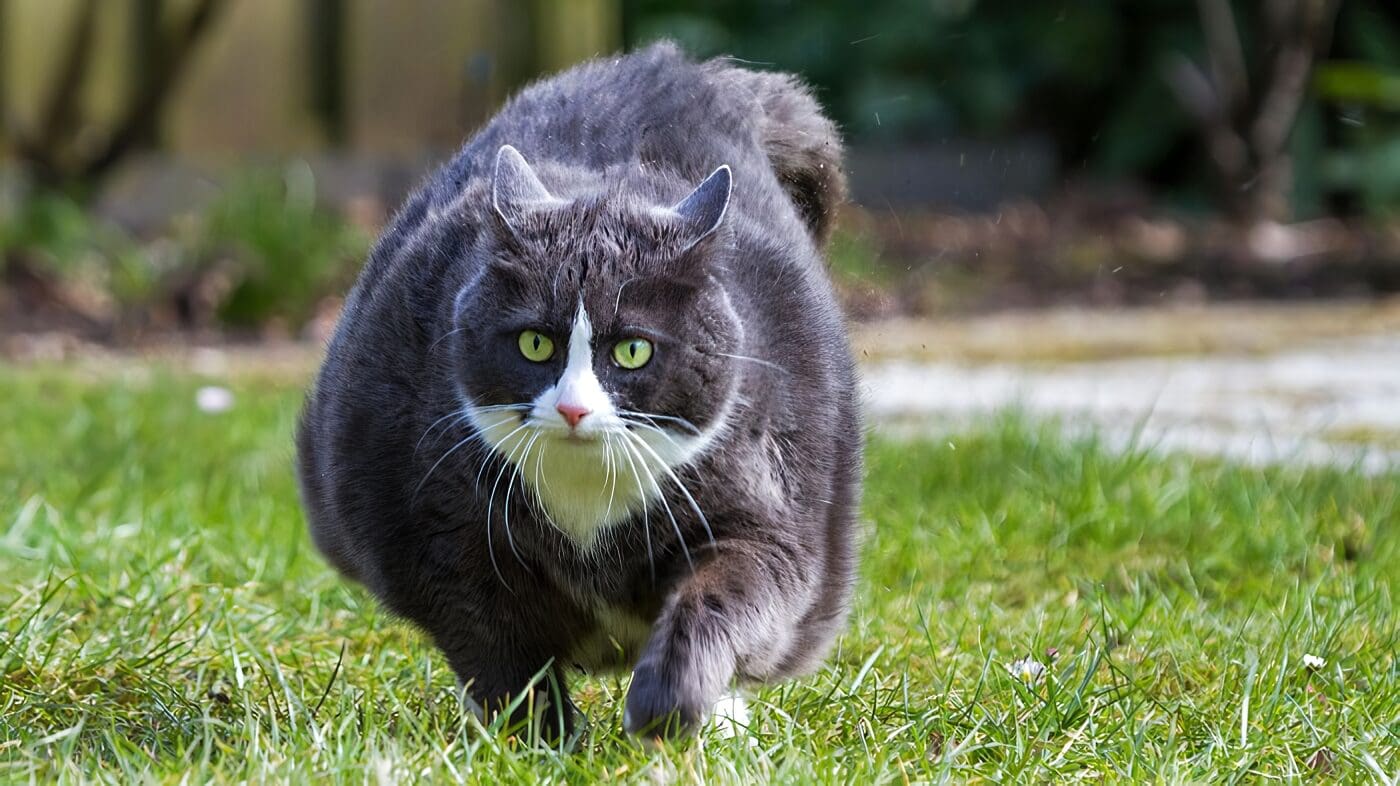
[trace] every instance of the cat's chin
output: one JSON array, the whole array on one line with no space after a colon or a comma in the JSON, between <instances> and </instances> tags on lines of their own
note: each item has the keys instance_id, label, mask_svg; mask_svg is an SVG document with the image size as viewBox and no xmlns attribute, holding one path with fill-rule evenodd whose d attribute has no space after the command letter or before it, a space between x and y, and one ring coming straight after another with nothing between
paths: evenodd
<instances>
[{"instance_id":1,"label":"cat's chin","mask_svg":"<svg viewBox=\"0 0 1400 786\"><path fill-rule=\"evenodd\" d=\"M545 429L540 438L540 449L533 450L521 465L521 478L542 504L552 524L584 550L591 550L602 531L618 523L645 504L656 486L652 476L663 473L658 467L643 475L643 460L635 453L630 460L624 459L618 440L627 438L600 430L574 433L561 429Z\"/></svg>"},{"instance_id":2,"label":"cat's chin","mask_svg":"<svg viewBox=\"0 0 1400 786\"><path fill-rule=\"evenodd\" d=\"M555 443L574 448L596 450L602 447L604 440L605 434L601 432L585 432L554 430L550 430L549 436Z\"/></svg>"}]
</instances>

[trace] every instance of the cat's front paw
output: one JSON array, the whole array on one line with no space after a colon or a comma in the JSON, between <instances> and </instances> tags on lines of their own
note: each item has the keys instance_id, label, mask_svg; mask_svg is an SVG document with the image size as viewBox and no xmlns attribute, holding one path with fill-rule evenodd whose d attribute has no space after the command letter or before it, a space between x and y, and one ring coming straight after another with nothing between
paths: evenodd
<instances>
[{"instance_id":1,"label":"cat's front paw","mask_svg":"<svg viewBox=\"0 0 1400 786\"><path fill-rule=\"evenodd\" d=\"M671 675L649 662L643 661L635 668L627 697L623 720L624 731L634 735L672 739L688 735L697 729L706 718L713 701L705 698L696 684L688 684L683 675Z\"/></svg>"}]
</instances>

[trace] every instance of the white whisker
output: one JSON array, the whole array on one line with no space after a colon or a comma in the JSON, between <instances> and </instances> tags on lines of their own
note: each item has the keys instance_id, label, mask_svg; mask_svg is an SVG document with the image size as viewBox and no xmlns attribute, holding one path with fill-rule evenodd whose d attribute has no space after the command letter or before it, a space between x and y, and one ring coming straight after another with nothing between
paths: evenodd
<instances>
[{"instance_id":1,"label":"white whisker","mask_svg":"<svg viewBox=\"0 0 1400 786\"><path fill-rule=\"evenodd\" d=\"M464 409L460 410L455 410L439 418L427 427L416 444L414 451L415 457L422 445L423 441L434 428L450 418L455 418L459 419L469 417L469 412Z\"/></svg>"},{"instance_id":2,"label":"white whisker","mask_svg":"<svg viewBox=\"0 0 1400 786\"><path fill-rule=\"evenodd\" d=\"M676 474L647 443L638 436L624 431L623 433L647 451L660 465L662 469L671 479L686 498L689 504L700 520L705 530L712 549L716 545L713 533L707 518L703 513L689 490Z\"/></svg>"},{"instance_id":3,"label":"white whisker","mask_svg":"<svg viewBox=\"0 0 1400 786\"><path fill-rule=\"evenodd\" d=\"M628 425L649 430L658 434L667 440L671 445L679 450L684 451L684 446L680 443L669 433L665 430L653 424L635 420L623 419L623 422Z\"/></svg>"},{"instance_id":4,"label":"white whisker","mask_svg":"<svg viewBox=\"0 0 1400 786\"><path fill-rule=\"evenodd\" d=\"M481 413L508 410L525 410L529 409L533 406L528 403L510 403L506 404L486 405L479 406L473 405L468 408L475 412Z\"/></svg>"},{"instance_id":5,"label":"white whisker","mask_svg":"<svg viewBox=\"0 0 1400 786\"><path fill-rule=\"evenodd\" d=\"M605 475L604 482L608 484L610 488L608 505L603 519L611 522L616 489L616 475L613 463L612 437L608 432L603 432L603 440L605 467Z\"/></svg>"},{"instance_id":6,"label":"white whisker","mask_svg":"<svg viewBox=\"0 0 1400 786\"><path fill-rule=\"evenodd\" d=\"M469 407L459 410L452 411L436 420L428 427L415 445L414 455L420 451L423 442L438 425L450 419L454 419L444 430L444 434L447 429L461 421L470 418L475 414L499 411L525 411L530 405L520 404L505 404L482 407ZM487 431L510 422L508 421L501 421L481 427L481 431Z\"/></svg>"},{"instance_id":7,"label":"white whisker","mask_svg":"<svg viewBox=\"0 0 1400 786\"><path fill-rule=\"evenodd\" d=\"M560 275L564 270L567 264L567 258L564 258L557 267L552 282L552 295L557 298L558 292L557 287Z\"/></svg>"},{"instance_id":8,"label":"white whisker","mask_svg":"<svg viewBox=\"0 0 1400 786\"><path fill-rule=\"evenodd\" d=\"M528 459L530 452L542 436L542 432L536 431L525 445L518 460L512 459L515 467L507 486L503 510L505 529L509 546L518 563L533 575L533 572L521 557L515 545L510 526L510 499L523 466Z\"/></svg>"},{"instance_id":9,"label":"white whisker","mask_svg":"<svg viewBox=\"0 0 1400 786\"><path fill-rule=\"evenodd\" d=\"M618 410L619 416L637 418L641 418L651 421L657 420L674 422L690 430L696 435L700 435L703 431L687 419L680 417L648 413L632 410Z\"/></svg>"},{"instance_id":10,"label":"white whisker","mask_svg":"<svg viewBox=\"0 0 1400 786\"><path fill-rule=\"evenodd\" d=\"M451 336L461 332L467 328L463 326L447 332L432 342L428 347L424 354L431 353L436 346L443 341Z\"/></svg>"},{"instance_id":11,"label":"white whisker","mask_svg":"<svg viewBox=\"0 0 1400 786\"><path fill-rule=\"evenodd\" d=\"M417 497L421 490L435 470L451 455L463 446L475 439L481 439L485 441L484 435L479 432L474 432L457 443L440 457L430 468L416 487L412 496L412 500L416 502Z\"/></svg>"},{"instance_id":12,"label":"white whisker","mask_svg":"<svg viewBox=\"0 0 1400 786\"><path fill-rule=\"evenodd\" d=\"M485 471L489 466L490 457L500 451L487 443L488 452L483 458L482 463L475 480L475 486L480 486L481 480ZM502 445L517 433L522 430L529 427L528 421L524 420L497 443ZM507 423L510 421L502 421Z\"/></svg>"},{"instance_id":13,"label":"white whisker","mask_svg":"<svg viewBox=\"0 0 1400 786\"><path fill-rule=\"evenodd\" d=\"M649 506L644 499L642 507L644 536L646 545L650 577L654 585L656 578L654 552L650 536L649 513ZM634 460L631 449L624 443L619 446L631 469L633 477L640 483L641 475Z\"/></svg>"},{"instance_id":14,"label":"white whisker","mask_svg":"<svg viewBox=\"0 0 1400 786\"><path fill-rule=\"evenodd\" d=\"M557 529L553 518L543 500L540 493L541 483L541 469L544 462L545 454L548 449L548 440L540 444L540 451L535 460L534 481L531 489L537 510L544 515L549 524Z\"/></svg>"},{"instance_id":15,"label":"white whisker","mask_svg":"<svg viewBox=\"0 0 1400 786\"><path fill-rule=\"evenodd\" d=\"M515 594L513 587L505 580L503 575L500 571L494 552L492 532L492 515L494 508L494 499L501 480L507 471L512 468L511 457L514 453L515 448L524 442L525 438L521 437L512 448L509 454L503 456L501 469L492 485L488 498L488 506L486 518L486 530L488 546L488 554L496 575L511 593ZM512 436L520 431L526 425L522 423L522 426L511 432ZM501 444L504 444L506 440L502 440Z\"/></svg>"},{"instance_id":16,"label":"white whisker","mask_svg":"<svg viewBox=\"0 0 1400 786\"><path fill-rule=\"evenodd\" d=\"M738 360L753 362L776 370L786 375L790 372L780 365L766 360L754 357L721 352L716 352L712 354Z\"/></svg>"},{"instance_id":17,"label":"white whisker","mask_svg":"<svg viewBox=\"0 0 1400 786\"><path fill-rule=\"evenodd\" d=\"M680 542L682 552L689 568L693 573L694 565L689 550L682 533L661 487L650 468L646 464L645 458L642 454L634 452L642 468L646 472L647 478L655 494L660 501L671 523L675 534ZM630 450L633 448L625 440L622 444ZM619 433L628 434L624 431Z\"/></svg>"},{"instance_id":18,"label":"white whisker","mask_svg":"<svg viewBox=\"0 0 1400 786\"><path fill-rule=\"evenodd\" d=\"M620 309L620 301L623 291L628 284L632 283L639 279L636 277L632 277L623 282L619 287L616 295L615 302L614 315L615 317Z\"/></svg>"}]
</instances>

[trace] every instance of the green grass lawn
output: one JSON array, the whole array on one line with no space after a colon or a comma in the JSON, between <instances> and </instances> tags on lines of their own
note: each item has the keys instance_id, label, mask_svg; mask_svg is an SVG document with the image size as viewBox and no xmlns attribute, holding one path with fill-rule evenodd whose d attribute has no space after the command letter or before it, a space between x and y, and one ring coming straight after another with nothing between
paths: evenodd
<instances>
[{"instance_id":1,"label":"green grass lawn","mask_svg":"<svg viewBox=\"0 0 1400 786\"><path fill-rule=\"evenodd\" d=\"M1400 773L1400 628L1392 609L1400 573L1400 473L1370 478L1343 470L1263 470L1104 446L1010 416L943 439L918 443L871 440L863 579L851 625L826 669L807 679L758 692L750 732L730 741L713 734L661 749L641 746L619 733L625 678L580 679L576 689L592 730L572 753L528 749L464 726L453 700L453 678L430 645L324 566L307 539L291 473L291 434L301 398L297 380L240 377L233 411L211 416L193 407L199 378L152 369L23 369L0 367L0 780L304 781L326 777L355 782L439 781L900 783L935 780L1257 780L1270 777L1387 781ZM1008 665L1027 656L1047 666L1040 678L1013 676Z\"/></svg>"}]
</instances>

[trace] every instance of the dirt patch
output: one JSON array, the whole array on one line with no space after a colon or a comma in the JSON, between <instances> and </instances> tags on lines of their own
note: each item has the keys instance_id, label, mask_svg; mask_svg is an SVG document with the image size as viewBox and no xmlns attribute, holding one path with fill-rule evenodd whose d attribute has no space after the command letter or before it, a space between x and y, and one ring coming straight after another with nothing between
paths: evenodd
<instances>
[{"instance_id":1,"label":"dirt patch","mask_svg":"<svg viewBox=\"0 0 1400 786\"><path fill-rule=\"evenodd\" d=\"M943 362L992 363L1060 363L1135 357L1157 357L1212 354L1263 355L1335 339L1400 332L1400 297L1376 301L1305 304L1246 304L1102 310L1066 309L925 320L898 319L856 324L852 330L853 345L863 361L874 362L898 358Z\"/></svg>"}]
</instances>

